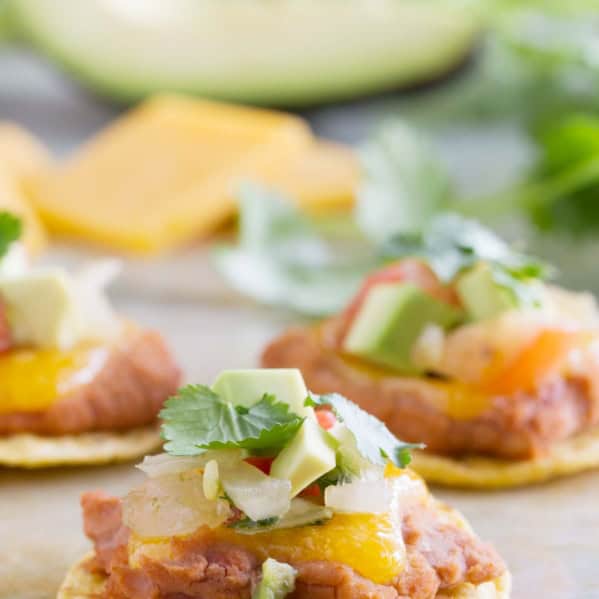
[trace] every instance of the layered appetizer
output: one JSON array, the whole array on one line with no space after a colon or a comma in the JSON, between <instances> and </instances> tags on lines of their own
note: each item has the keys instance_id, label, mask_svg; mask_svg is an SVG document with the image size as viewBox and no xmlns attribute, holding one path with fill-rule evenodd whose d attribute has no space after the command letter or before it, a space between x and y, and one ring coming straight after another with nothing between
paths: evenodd
<instances>
[{"instance_id":1,"label":"layered appetizer","mask_svg":"<svg viewBox=\"0 0 599 599\"><path fill-rule=\"evenodd\" d=\"M332 598L383 599L452 597L491 598L509 597L510 577L498 553L478 539L460 514L435 500L420 477L407 468L411 446L397 439L381 422L338 394L320 396L309 393L298 369L224 371L211 387L193 385L182 388L161 412L166 453L148 457L138 466L148 477L122 499L97 491L82 495L84 529L95 549L69 572L57 598L248 599L328 599Z\"/></svg>"},{"instance_id":2,"label":"layered appetizer","mask_svg":"<svg viewBox=\"0 0 599 599\"><path fill-rule=\"evenodd\" d=\"M384 249L389 264L368 277L344 313L314 326L293 328L271 343L264 352L262 362L265 367L299 367L309 387L319 393L338 391L386 423L393 433L410 442L424 442L427 450L415 452L414 468L431 481L456 485L488 487L522 484L599 466L599 314L595 300L589 293L575 293L544 282L552 270L540 261L518 252L478 224L452 215L438 217L424 234L395 236Z\"/></svg>"},{"instance_id":3,"label":"layered appetizer","mask_svg":"<svg viewBox=\"0 0 599 599\"><path fill-rule=\"evenodd\" d=\"M141 328L115 314L103 290L116 273L119 265L110 261L94 263L75 275L57 266L31 266L20 242L20 221L9 213L0 213L0 464L5 466L36 467L66 464L109 462L143 455L160 444L157 423L158 414L164 402L179 386L180 372L160 335Z\"/></svg>"}]
</instances>

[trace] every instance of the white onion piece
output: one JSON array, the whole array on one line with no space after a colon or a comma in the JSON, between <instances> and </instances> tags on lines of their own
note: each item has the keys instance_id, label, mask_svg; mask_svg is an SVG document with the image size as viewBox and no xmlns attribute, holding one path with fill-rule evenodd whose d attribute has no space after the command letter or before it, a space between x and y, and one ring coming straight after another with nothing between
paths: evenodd
<instances>
[{"instance_id":1,"label":"white onion piece","mask_svg":"<svg viewBox=\"0 0 599 599\"><path fill-rule=\"evenodd\" d=\"M146 456L142 462L135 467L146 473L147 476L153 478L170 474L175 474L196 469L203 469L208 462L215 460L220 466L232 466L241 461L245 456L245 451L234 449L225 449L221 450L210 450L198 456L175 456L165 453L152 456Z\"/></svg>"},{"instance_id":2,"label":"white onion piece","mask_svg":"<svg viewBox=\"0 0 599 599\"><path fill-rule=\"evenodd\" d=\"M291 486L290 481L268 476L258 469L245 462L241 462L235 466L221 468L221 483L225 491L235 506L245 513L250 519L258 521L273 517L279 517L288 511L290 506Z\"/></svg>"},{"instance_id":3,"label":"white onion piece","mask_svg":"<svg viewBox=\"0 0 599 599\"><path fill-rule=\"evenodd\" d=\"M5 277L14 277L24 275L29 268L29 258L26 250L24 246L21 242L13 242L10 246L7 252L0 260L0 276Z\"/></svg>"},{"instance_id":4,"label":"white onion piece","mask_svg":"<svg viewBox=\"0 0 599 599\"><path fill-rule=\"evenodd\" d=\"M202 474L197 472L180 473L149 479L128 494L123 500L123 518L125 523L137 535L142 538L156 538L190 534L202 526L216 528L230 517L231 511L227 502L223 500L211 501L205 497L202 488Z\"/></svg>"},{"instance_id":5,"label":"white onion piece","mask_svg":"<svg viewBox=\"0 0 599 599\"><path fill-rule=\"evenodd\" d=\"M426 488L421 480L412 478L406 474L398 477L375 480L358 480L348 484L330 486L325 489L325 505L337 513L353 513L376 514L398 509L416 499L426 495Z\"/></svg>"},{"instance_id":6,"label":"white onion piece","mask_svg":"<svg viewBox=\"0 0 599 599\"><path fill-rule=\"evenodd\" d=\"M332 510L326 507L301 498L295 497L291 502L289 510L276 522L270 526L257 528L239 528L235 531L240 534L250 535L259 534L270 530L285 529L317 524L330 519L333 515Z\"/></svg>"},{"instance_id":7,"label":"white onion piece","mask_svg":"<svg viewBox=\"0 0 599 599\"><path fill-rule=\"evenodd\" d=\"M393 498L393 489L388 479L371 481L358 480L348 484L328 486L325 490L325 505L337 513L383 513L389 511Z\"/></svg>"},{"instance_id":8,"label":"white onion piece","mask_svg":"<svg viewBox=\"0 0 599 599\"><path fill-rule=\"evenodd\" d=\"M81 317L84 330L82 334L85 339L99 339L112 338L118 334L122 325L121 321L117 316L105 292L106 288L119 274L122 268L122 261L115 259L93 261L74 275L74 291L78 308L81 313Z\"/></svg>"},{"instance_id":9,"label":"white onion piece","mask_svg":"<svg viewBox=\"0 0 599 599\"><path fill-rule=\"evenodd\" d=\"M215 500L218 498L220 490L220 479L218 462L215 460L211 460L205 465L202 482L204 495L211 500Z\"/></svg>"},{"instance_id":10,"label":"white onion piece","mask_svg":"<svg viewBox=\"0 0 599 599\"><path fill-rule=\"evenodd\" d=\"M322 506L301 498L294 498L291 502L290 510L277 522L274 528L290 528L314 524L330 519L333 515L332 509Z\"/></svg>"}]
</instances>

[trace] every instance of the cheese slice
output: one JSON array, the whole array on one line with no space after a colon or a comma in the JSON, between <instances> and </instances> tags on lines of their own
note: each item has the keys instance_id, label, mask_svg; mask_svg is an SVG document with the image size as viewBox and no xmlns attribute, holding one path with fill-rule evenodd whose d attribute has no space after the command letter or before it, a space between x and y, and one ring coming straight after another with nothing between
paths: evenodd
<instances>
[{"instance_id":1,"label":"cheese slice","mask_svg":"<svg viewBox=\"0 0 599 599\"><path fill-rule=\"evenodd\" d=\"M13 123L0 121L0 211L10 211L22 218L24 226L23 239L29 253L37 254L46 244L46 235L39 219L25 195L22 185L22 178L36 173L50 165L50 157L43 145L26 131Z\"/></svg>"},{"instance_id":2,"label":"cheese slice","mask_svg":"<svg viewBox=\"0 0 599 599\"><path fill-rule=\"evenodd\" d=\"M151 253L166 249L211 233L236 213L235 190L240 182L252 180L276 187L308 204L318 204L318 194L326 196L325 205L346 205L351 202L357 171L355 158L349 151L331 144L317 144L305 122L299 118L285 113L218 103L170 95L154 97L124 116L98 135L63 165L50 169L30 181L31 197L48 227L57 233L71 235L126 251Z\"/></svg>"},{"instance_id":3,"label":"cheese slice","mask_svg":"<svg viewBox=\"0 0 599 599\"><path fill-rule=\"evenodd\" d=\"M232 216L235 208L231 191L238 181L274 171L279 161L289 161L300 155L313 141L307 125L298 118L280 113L171 96L159 96L143 104L108 127L63 165L49 170L31 181L31 196L42 217L53 231L69 234L134 252L150 252L164 249L211 231Z\"/></svg>"}]
</instances>

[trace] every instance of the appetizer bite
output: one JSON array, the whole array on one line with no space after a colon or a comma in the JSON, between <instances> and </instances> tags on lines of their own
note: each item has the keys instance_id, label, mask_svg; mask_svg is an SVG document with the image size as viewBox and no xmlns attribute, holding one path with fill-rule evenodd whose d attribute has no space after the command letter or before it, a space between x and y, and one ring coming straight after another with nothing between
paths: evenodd
<instances>
[{"instance_id":1,"label":"appetizer bite","mask_svg":"<svg viewBox=\"0 0 599 599\"><path fill-rule=\"evenodd\" d=\"M344 313L314 327L294 328L272 342L264 352L262 362L265 367L299 367L309 387L320 394L337 390L386 423L391 431L407 441L426 443L426 450L415 452L414 468L428 480L447 484L480 487L497 487L528 483L599 466L599 312L591 294L570 292L542 282L551 270L539 261L518 252L478 224L449 214L436 219L422 235L400 235L390 241L385 250L390 264L369 276Z\"/></svg>"},{"instance_id":2,"label":"appetizer bite","mask_svg":"<svg viewBox=\"0 0 599 599\"><path fill-rule=\"evenodd\" d=\"M326 599L336 597L359 599L383 599L451 597L509 597L510 577L499 555L476 537L460 514L432 498L422 480L407 468L411 446L396 439L382 423L340 395L310 395L298 369L224 371L210 388L194 384L180 390L161 413L166 453L146 458L139 466L148 479L121 499L97 491L82 495L85 533L94 542L94 552L70 570L57 599L113 598L250 599Z\"/></svg>"},{"instance_id":3,"label":"appetizer bite","mask_svg":"<svg viewBox=\"0 0 599 599\"><path fill-rule=\"evenodd\" d=\"M158 413L167 397L175 391L180 381L180 373L161 337L156 333L142 329L117 317L104 294L104 287L118 271L118 263L111 261L94 263L74 276L59 267L31 267L19 241L20 221L9 213L0 213L0 465L26 467L106 462L130 459L144 454L160 445L157 423Z\"/></svg>"}]
</instances>

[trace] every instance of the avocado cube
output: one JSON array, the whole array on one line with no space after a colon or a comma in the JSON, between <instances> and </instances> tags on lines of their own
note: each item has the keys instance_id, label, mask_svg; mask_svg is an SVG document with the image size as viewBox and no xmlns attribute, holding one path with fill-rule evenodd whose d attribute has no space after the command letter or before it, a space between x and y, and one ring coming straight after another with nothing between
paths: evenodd
<instances>
[{"instance_id":1,"label":"avocado cube","mask_svg":"<svg viewBox=\"0 0 599 599\"><path fill-rule=\"evenodd\" d=\"M413 284L401 283L380 284L372 288L355 318L343 344L343 348L347 353L355 355L376 364L406 373L414 373L418 372L411 359L412 350L415 343L427 326L433 324L447 329L461 321L463 316L461 310L434 298Z\"/></svg>"},{"instance_id":2,"label":"avocado cube","mask_svg":"<svg viewBox=\"0 0 599 599\"><path fill-rule=\"evenodd\" d=\"M516 298L505 289L495 283L491 269L488 265L480 264L464 274L459 278L456 287L460 299L466 310L469 317L472 321L479 321L493 318L505 311L515 308L517 304Z\"/></svg>"},{"instance_id":3,"label":"avocado cube","mask_svg":"<svg viewBox=\"0 0 599 599\"><path fill-rule=\"evenodd\" d=\"M237 370L226 370L221 372L212 386L212 390L219 395L222 399L235 405L250 407L259 402L265 394L274 395L279 402L288 404L291 412L303 417L315 418L313 409L304 405L309 394L300 371L296 369L241 369Z\"/></svg>"},{"instance_id":4,"label":"avocado cube","mask_svg":"<svg viewBox=\"0 0 599 599\"><path fill-rule=\"evenodd\" d=\"M329 435L313 420L305 420L298 432L288 445L282 450L272 464L270 473L272 477L291 480L291 496L294 497L316 480L336 466L336 441Z\"/></svg>"},{"instance_id":5,"label":"avocado cube","mask_svg":"<svg viewBox=\"0 0 599 599\"><path fill-rule=\"evenodd\" d=\"M252 599L283 599L288 595L294 591L297 572L291 565L268 558L262 565L262 578L260 583L252 595Z\"/></svg>"},{"instance_id":6,"label":"avocado cube","mask_svg":"<svg viewBox=\"0 0 599 599\"><path fill-rule=\"evenodd\" d=\"M0 277L0 296L7 307L7 315L15 343L43 348L57 348L65 350L74 346L79 338L82 328L81 316L76 302L75 293L66 274L56 269L42 269L15 276Z\"/></svg>"}]
</instances>

